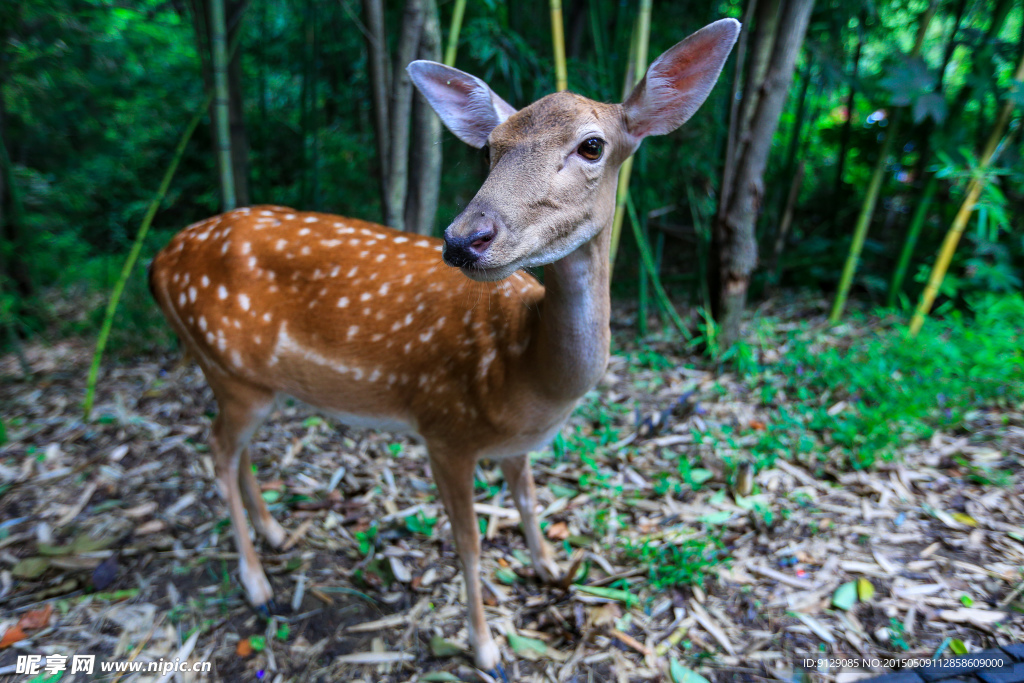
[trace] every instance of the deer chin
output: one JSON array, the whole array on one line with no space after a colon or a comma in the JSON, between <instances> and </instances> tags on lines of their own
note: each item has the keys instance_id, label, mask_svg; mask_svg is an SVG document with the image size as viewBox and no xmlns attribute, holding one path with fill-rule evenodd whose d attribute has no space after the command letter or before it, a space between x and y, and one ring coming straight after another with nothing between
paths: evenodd
<instances>
[{"instance_id":1,"label":"deer chin","mask_svg":"<svg viewBox=\"0 0 1024 683\"><path fill-rule=\"evenodd\" d=\"M480 266L474 265L460 268L461 272L470 279L480 282L490 282L503 280L509 277L519 269L519 265L515 262L500 266Z\"/></svg>"}]
</instances>

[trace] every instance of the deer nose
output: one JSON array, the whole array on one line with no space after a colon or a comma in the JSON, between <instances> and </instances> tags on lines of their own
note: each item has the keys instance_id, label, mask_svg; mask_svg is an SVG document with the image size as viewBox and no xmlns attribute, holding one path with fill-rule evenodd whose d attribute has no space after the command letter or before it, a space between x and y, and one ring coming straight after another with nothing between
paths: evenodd
<instances>
[{"instance_id":1,"label":"deer nose","mask_svg":"<svg viewBox=\"0 0 1024 683\"><path fill-rule=\"evenodd\" d=\"M497 232L496 226L493 220L484 219L471 234L463 237L455 234L451 226L445 231L443 255L445 262L454 267L466 267L472 265L480 259L493 241Z\"/></svg>"}]
</instances>

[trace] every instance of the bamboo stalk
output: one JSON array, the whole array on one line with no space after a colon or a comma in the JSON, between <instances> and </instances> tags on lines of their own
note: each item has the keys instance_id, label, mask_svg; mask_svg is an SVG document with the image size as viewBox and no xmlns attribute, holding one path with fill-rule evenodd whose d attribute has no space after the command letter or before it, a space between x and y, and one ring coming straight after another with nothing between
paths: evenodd
<instances>
[{"instance_id":1,"label":"bamboo stalk","mask_svg":"<svg viewBox=\"0 0 1024 683\"><path fill-rule=\"evenodd\" d=\"M979 161L978 174L971 182L966 196L945 238L911 322L909 331L912 338L919 332L939 290L960 238L981 193L984 182L982 173L991 163L1015 107L1013 100L1006 100L986 144ZM1020 84L1024 79L1024 54L1012 79Z\"/></svg>"},{"instance_id":2,"label":"bamboo stalk","mask_svg":"<svg viewBox=\"0 0 1024 683\"><path fill-rule=\"evenodd\" d=\"M222 206L222 211L229 211L235 208L236 201L229 121L229 101L227 68L228 64L224 8L224 0L211 0L211 50L214 74L215 108L215 127L217 142L217 154L220 167L220 175Z\"/></svg>"},{"instance_id":3,"label":"bamboo stalk","mask_svg":"<svg viewBox=\"0 0 1024 683\"><path fill-rule=\"evenodd\" d=\"M551 25L555 68L556 90L563 91L567 89L567 72L565 52L563 20L562 4L561 0L550 0Z\"/></svg>"},{"instance_id":4,"label":"bamboo stalk","mask_svg":"<svg viewBox=\"0 0 1024 683\"><path fill-rule=\"evenodd\" d=\"M644 77L647 68L652 0L641 0L640 8L634 34L635 40L634 51L631 58L634 76L632 83L627 83L623 97L628 97L632 88ZM620 239L634 156L631 156L625 160L620 168L616 196L616 207L613 221L610 252L610 262L613 268Z\"/></svg>"},{"instance_id":5,"label":"bamboo stalk","mask_svg":"<svg viewBox=\"0 0 1024 683\"><path fill-rule=\"evenodd\" d=\"M888 158L899 131L899 125L903 109L899 108L893 116L875 168L855 226L853 239L851 243L829 319L830 324L837 324L842 316L870 224L880 191ZM927 9L922 12L915 44L909 57L915 58L920 55L928 27L937 10L937 0L931 0Z\"/></svg>"},{"instance_id":6,"label":"bamboo stalk","mask_svg":"<svg viewBox=\"0 0 1024 683\"><path fill-rule=\"evenodd\" d=\"M157 211L168 190L171 181L193 133L202 119L213 98L213 92L206 97L204 102L187 126L176 148L171 162L153 199L150 203L108 303L87 379L86 393L83 405L84 419L89 421L94 401L100 363L112 328L114 317L120 298L141 251L142 245Z\"/></svg>"},{"instance_id":7,"label":"bamboo stalk","mask_svg":"<svg viewBox=\"0 0 1024 683\"><path fill-rule=\"evenodd\" d=\"M855 225L853 239L851 243L829 319L829 324L837 324L842 316L870 224L885 175L888 157L891 152L898 130L901 111L897 111L889 125L890 129L883 144L878 161L873 172L862 206Z\"/></svg>"},{"instance_id":8,"label":"bamboo stalk","mask_svg":"<svg viewBox=\"0 0 1024 683\"><path fill-rule=\"evenodd\" d=\"M448 43L446 47L443 64L454 68L458 45L458 40L464 15L466 4L466 0L456 0L450 27Z\"/></svg>"},{"instance_id":9,"label":"bamboo stalk","mask_svg":"<svg viewBox=\"0 0 1024 683\"><path fill-rule=\"evenodd\" d=\"M648 241L641 230L635 207L630 197L627 196L626 201L633 233L640 251L642 264L650 278L657 302L673 324L680 332L684 339L690 339L691 335L670 300L660 280Z\"/></svg>"},{"instance_id":10,"label":"bamboo stalk","mask_svg":"<svg viewBox=\"0 0 1024 683\"><path fill-rule=\"evenodd\" d=\"M899 295L917 242L928 214L931 204L939 185L937 176L931 174L925 187L909 226L906 238L896 266L887 297L887 306L894 306Z\"/></svg>"}]
</instances>

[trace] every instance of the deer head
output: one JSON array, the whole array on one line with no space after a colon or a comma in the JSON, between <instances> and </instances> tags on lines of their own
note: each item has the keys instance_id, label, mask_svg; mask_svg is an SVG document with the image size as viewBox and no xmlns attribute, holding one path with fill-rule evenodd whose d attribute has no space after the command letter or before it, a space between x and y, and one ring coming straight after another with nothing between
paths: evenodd
<instances>
[{"instance_id":1,"label":"deer head","mask_svg":"<svg viewBox=\"0 0 1024 683\"><path fill-rule=\"evenodd\" d=\"M495 94L483 81L459 70L429 61L413 61L408 68L413 81L446 125L462 141L486 151L489 159L489 176L470 203L445 231L444 260L475 280L501 280L521 268L548 264L563 258L593 238L611 222L618 169L646 136L668 134L688 120L708 96L738 35L739 22L725 18L702 29L659 56L623 104L604 104L566 91L549 95L518 111Z\"/></svg>"}]
</instances>

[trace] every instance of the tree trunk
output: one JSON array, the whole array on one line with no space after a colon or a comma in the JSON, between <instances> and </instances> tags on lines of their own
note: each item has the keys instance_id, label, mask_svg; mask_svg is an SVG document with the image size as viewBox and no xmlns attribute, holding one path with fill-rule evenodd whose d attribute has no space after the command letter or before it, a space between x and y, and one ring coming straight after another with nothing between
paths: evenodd
<instances>
[{"instance_id":1,"label":"tree trunk","mask_svg":"<svg viewBox=\"0 0 1024 683\"><path fill-rule=\"evenodd\" d=\"M437 211L442 165L441 120L417 90L414 97L413 112L413 127L416 132L411 151L408 195L405 208L405 226L407 231L428 235L432 234ZM441 31L436 0L423 0L424 18L418 54L419 59L439 61L441 56Z\"/></svg>"},{"instance_id":2,"label":"tree trunk","mask_svg":"<svg viewBox=\"0 0 1024 683\"><path fill-rule=\"evenodd\" d=\"M740 115L731 125L749 121L746 134L742 126L736 136L736 163L727 165L726 172L734 175L730 197L724 197L716 220L713 238L718 259L716 276L717 308L715 312L722 349L727 348L738 339L750 278L757 261L757 245L754 228L763 195L763 179L771 144L793 75L796 58L804 37L814 0L782 0L777 23L759 9L758 13L761 25L778 25L773 40L755 35L748 73L756 77L760 68L760 53L764 52L763 44L767 41L772 45L755 105L751 102L740 108ZM756 88L749 80L743 92L752 94Z\"/></svg>"},{"instance_id":3,"label":"tree trunk","mask_svg":"<svg viewBox=\"0 0 1024 683\"><path fill-rule=\"evenodd\" d=\"M407 0L404 14L400 39L397 50L392 79L391 98L389 105L390 121L388 170L384 200L385 224L399 230L405 230L404 216L408 184L410 121L413 98L413 85L405 67L414 59L419 47L425 14L422 0Z\"/></svg>"},{"instance_id":4,"label":"tree trunk","mask_svg":"<svg viewBox=\"0 0 1024 683\"><path fill-rule=\"evenodd\" d=\"M367 57L373 114L373 121L378 159L380 192L382 207L382 220L388 191L390 148L389 104L388 95L390 88L390 61L387 48L383 6L382 0L363 0L363 11L366 28Z\"/></svg>"}]
</instances>

